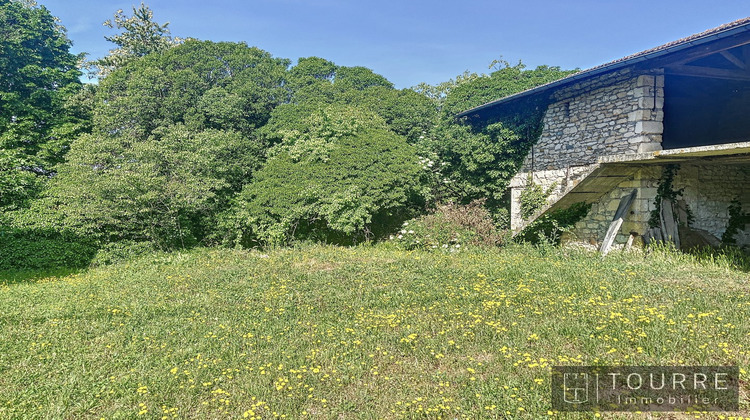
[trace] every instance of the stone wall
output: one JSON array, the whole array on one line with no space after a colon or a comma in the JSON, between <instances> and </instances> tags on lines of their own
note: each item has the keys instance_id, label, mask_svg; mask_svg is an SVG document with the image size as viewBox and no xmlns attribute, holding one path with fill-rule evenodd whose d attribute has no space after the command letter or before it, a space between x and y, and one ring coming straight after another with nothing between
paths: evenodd
<instances>
[{"instance_id":1,"label":"stone wall","mask_svg":"<svg viewBox=\"0 0 750 420\"><path fill-rule=\"evenodd\" d=\"M728 207L734 198L738 198L745 212L750 211L750 168L748 164L721 165L717 164L699 165L682 164L675 177L674 184L675 189L684 188L683 198L689 206L695 219L691 226L708 231L721 240L729 219ZM735 235L738 245L750 245L750 232L747 225L744 231Z\"/></svg>"},{"instance_id":2,"label":"stone wall","mask_svg":"<svg viewBox=\"0 0 750 420\"><path fill-rule=\"evenodd\" d=\"M598 245L602 242L622 198L631 193L633 189L639 190L631 207L615 240L616 244L624 244L632 231L641 236L647 229L651 211L655 209L655 200L659 183L663 168L659 166L646 166L639 169L634 175L632 180L623 181L616 187L593 204L587 216L576 224L570 233L563 238L568 241L572 240Z\"/></svg>"},{"instance_id":3,"label":"stone wall","mask_svg":"<svg viewBox=\"0 0 750 420\"><path fill-rule=\"evenodd\" d=\"M553 202L560 198L565 191L579 183L590 171L590 165L586 165L553 170L546 170L521 173L513 178L510 183L511 193L511 229L515 229L521 226L523 222L520 216L521 212L520 197L522 192L528 185L529 181L542 186L545 190L551 192L547 202Z\"/></svg>"},{"instance_id":4,"label":"stone wall","mask_svg":"<svg viewBox=\"0 0 750 420\"><path fill-rule=\"evenodd\" d=\"M661 140L663 129L664 75L637 75L624 71L596 78L572 86L555 93L556 102L550 104L544 116L542 134L525 161L521 172L562 169L595 163L602 156L639 153L661 149Z\"/></svg>"},{"instance_id":5,"label":"stone wall","mask_svg":"<svg viewBox=\"0 0 750 420\"><path fill-rule=\"evenodd\" d=\"M524 222L520 217L520 196L530 180L551 192L548 202L554 202L569 188L581 181L601 157L643 153L660 150L663 130L664 78L663 74L636 74L626 69L573 85L557 92L544 117L542 134L525 161L521 170L511 181L511 227L518 229ZM744 211L750 211L750 163L729 165L693 162L684 164L675 176L674 189L684 188L683 198L691 209L695 219L692 226L709 232L718 238L724 233L729 219L728 206L735 197L740 199ZM655 198L663 170L663 166L642 164L630 180L624 181L593 204L588 216L578 223L567 238L594 244L601 243L622 197L637 189L636 199L616 239L616 243L625 243L631 231L642 235L647 229L651 211L655 209ZM739 245L750 245L750 226L735 236Z\"/></svg>"},{"instance_id":6,"label":"stone wall","mask_svg":"<svg viewBox=\"0 0 750 420\"><path fill-rule=\"evenodd\" d=\"M534 182L547 189L554 185L550 202L557 199L561 192L580 180L577 176L603 156L642 153L661 149L663 126L664 76L659 74L643 75L636 74L627 69L575 84L556 93L544 116L542 134L527 156L520 171L511 181L511 224L514 229L521 225L519 197L531 174Z\"/></svg>"},{"instance_id":7,"label":"stone wall","mask_svg":"<svg viewBox=\"0 0 750 420\"><path fill-rule=\"evenodd\" d=\"M750 165L708 165L682 164L675 176L673 186L675 190L683 189L683 197L694 217L691 227L702 229L721 239L729 220L728 207L734 198L740 198L744 212L750 211ZM565 240L573 240L597 245L601 243L622 197L630 193L634 188L638 190L638 194L616 238L615 243L621 244L626 242L631 231L641 235L647 230L651 211L655 209L655 199L663 170L663 166L644 166L637 171L632 180L622 182L613 190L593 204L588 216L576 224L571 234L566 235ZM746 226L744 230L735 236L738 245L750 245L750 226Z\"/></svg>"}]
</instances>

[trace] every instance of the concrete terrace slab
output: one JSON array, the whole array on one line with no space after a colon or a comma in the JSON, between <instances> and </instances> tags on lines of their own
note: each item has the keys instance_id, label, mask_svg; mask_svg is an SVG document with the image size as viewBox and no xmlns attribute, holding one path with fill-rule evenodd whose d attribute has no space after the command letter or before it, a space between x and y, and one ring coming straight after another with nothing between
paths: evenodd
<instances>
[{"instance_id":1,"label":"concrete terrace slab","mask_svg":"<svg viewBox=\"0 0 750 420\"><path fill-rule=\"evenodd\" d=\"M742 160L746 160L750 159L750 142L738 142L725 144L672 149L635 154L626 154L614 156L603 156L598 159L599 164L629 163L658 164L666 163L666 161L684 161L702 158L726 158L730 157Z\"/></svg>"},{"instance_id":2,"label":"concrete terrace slab","mask_svg":"<svg viewBox=\"0 0 750 420\"><path fill-rule=\"evenodd\" d=\"M571 187L555 200L542 208L514 231L514 235L519 233L532 222L545 214L560 209L565 209L576 203L581 202L591 203L595 202L624 181L630 180L638 169L644 166L686 162L726 164L750 163L750 142L738 142L734 143L674 149L635 154L628 154L600 157L597 164L589 166L587 175L579 182Z\"/></svg>"}]
</instances>

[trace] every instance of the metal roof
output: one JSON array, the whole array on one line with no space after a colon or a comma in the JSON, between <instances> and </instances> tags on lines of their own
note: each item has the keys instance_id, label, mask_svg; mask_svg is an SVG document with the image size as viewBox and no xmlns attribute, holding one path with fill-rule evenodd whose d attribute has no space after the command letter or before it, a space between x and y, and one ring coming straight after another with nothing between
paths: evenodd
<instances>
[{"instance_id":1,"label":"metal roof","mask_svg":"<svg viewBox=\"0 0 750 420\"><path fill-rule=\"evenodd\" d=\"M647 50L612 61L592 68L575 73L564 78L511 95L496 100L457 114L457 118L467 116L483 110L556 89L573 83L627 67L632 65L703 44L744 32L750 31L750 16L706 31Z\"/></svg>"}]
</instances>

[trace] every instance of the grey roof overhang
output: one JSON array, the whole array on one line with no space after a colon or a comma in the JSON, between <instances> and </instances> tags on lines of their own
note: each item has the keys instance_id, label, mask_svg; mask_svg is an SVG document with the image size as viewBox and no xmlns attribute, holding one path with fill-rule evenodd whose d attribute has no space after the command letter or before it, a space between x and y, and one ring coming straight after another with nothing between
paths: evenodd
<instances>
[{"instance_id":1,"label":"grey roof overhang","mask_svg":"<svg viewBox=\"0 0 750 420\"><path fill-rule=\"evenodd\" d=\"M526 98L543 96L545 94L550 95L556 90L574 83L610 72L612 72L702 45L725 38L740 34L749 33L750 29L750 16L698 34L629 56L589 69L574 74L558 80L499 99L457 114L457 118L465 117L503 105L509 104Z\"/></svg>"}]
</instances>

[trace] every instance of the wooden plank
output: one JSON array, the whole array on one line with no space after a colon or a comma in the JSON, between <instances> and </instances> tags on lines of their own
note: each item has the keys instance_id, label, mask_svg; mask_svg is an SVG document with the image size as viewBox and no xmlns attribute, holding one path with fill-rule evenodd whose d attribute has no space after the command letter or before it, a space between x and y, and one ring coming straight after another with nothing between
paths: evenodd
<instances>
[{"instance_id":1,"label":"wooden plank","mask_svg":"<svg viewBox=\"0 0 750 420\"><path fill-rule=\"evenodd\" d=\"M727 50L719 52L721 55L733 64L739 68L743 70L747 70L747 65L737 57L728 50Z\"/></svg>"},{"instance_id":2,"label":"wooden plank","mask_svg":"<svg viewBox=\"0 0 750 420\"><path fill-rule=\"evenodd\" d=\"M628 211L631 205L637 194L637 189L634 189L629 195L622 198L619 205L614 217L613 220L619 218L624 218L625 211Z\"/></svg>"},{"instance_id":3,"label":"wooden plank","mask_svg":"<svg viewBox=\"0 0 750 420\"><path fill-rule=\"evenodd\" d=\"M636 234L633 232L632 231L629 237L625 246L625 250L629 250L632 248L635 237Z\"/></svg>"},{"instance_id":4,"label":"wooden plank","mask_svg":"<svg viewBox=\"0 0 750 420\"><path fill-rule=\"evenodd\" d=\"M671 200L663 198L661 202L661 209L660 213L663 233L667 241L672 241L679 250L680 247L680 242L677 223L675 222L673 205Z\"/></svg>"},{"instance_id":5,"label":"wooden plank","mask_svg":"<svg viewBox=\"0 0 750 420\"><path fill-rule=\"evenodd\" d=\"M677 220L679 225L687 226L688 224L688 220L687 205L685 201L681 199L677 201L677 212L678 218Z\"/></svg>"},{"instance_id":6,"label":"wooden plank","mask_svg":"<svg viewBox=\"0 0 750 420\"><path fill-rule=\"evenodd\" d=\"M623 219L619 218L612 222L609 227L602 244L601 250L600 251L603 256L606 256L611 249L611 247L619 230L623 223Z\"/></svg>"},{"instance_id":7,"label":"wooden plank","mask_svg":"<svg viewBox=\"0 0 750 420\"><path fill-rule=\"evenodd\" d=\"M736 70L731 70L715 68L680 65L676 65L674 66L664 67L668 74L675 75L720 79L727 80L731 80L750 81L750 75L744 72Z\"/></svg>"},{"instance_id":8,"label":"wooden plank","mask_svg":"<svg viewBox=\"0 0 750 420\"><path fill-rule=\"evenodd\" d=\"M750 35L746 32L741 34L726 38L690 49L681 51L677 53L667 55L663 57L652 60L645 61L642 65L643 67L654 68L662 67L672 64L685 64L710 55L726 50L745 45L750 44Z\"/></svg>"},{"instance_id":9,"label":"wooden plank","mask_svg":"<svg viewBox=\"0 0 750 420\"><path fill-rule=\"evenodd\" d=\"M629 209L637 194L637 189L634 189L631 193L626 196L622 197L619 204L612 221L605 235L600 251L604 257L610 250L618 232L624 221L625 214Z\"/></svg>"}]
</instances>

